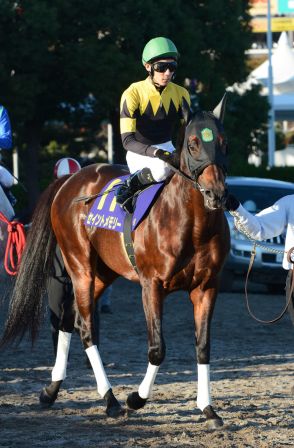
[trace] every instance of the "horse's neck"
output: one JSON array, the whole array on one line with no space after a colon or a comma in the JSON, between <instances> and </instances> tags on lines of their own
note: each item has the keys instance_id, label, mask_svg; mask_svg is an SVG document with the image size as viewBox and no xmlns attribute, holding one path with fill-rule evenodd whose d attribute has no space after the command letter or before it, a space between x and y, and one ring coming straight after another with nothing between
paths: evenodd
<instances>
[{"instance_id":1,"label":"horse's neck","mask_svg":"<svg viewBox=\"0 0 294 448\"><path fill-rule=\"evenodd\" d=\"M164 189L162 196L162 203L158 206L162 207L163 203L168 206L169 210L169 217L178 217L179 215L184 219L194 221L195 214L204 214L205 210L202 196L200 192L188 181L179 175L175 174L171 179Z\"/></svg>"},{"instance_id":2,"label":"horse's neck","mask_svg":"<svg viewBox=\"0 0 294 448\"><path fill-rule=\"evenodd\" d=\"M174 226L180 223L185 226L188 235L198 234L204 231L208 233L211 227L215 226L215 222L218 218L217 213L209 212L205 207L203 197L199 190L191 183L179 175L174 175L163 191L162 203L158 205L161 210L163 205L169 205L167 225Z\"/></svg>"}]
</instances>

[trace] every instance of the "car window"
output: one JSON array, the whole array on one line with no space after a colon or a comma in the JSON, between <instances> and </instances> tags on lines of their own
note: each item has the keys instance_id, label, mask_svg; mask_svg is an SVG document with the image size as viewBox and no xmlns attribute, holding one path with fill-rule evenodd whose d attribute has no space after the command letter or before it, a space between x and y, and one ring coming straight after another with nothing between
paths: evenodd
<instances>
[{"instance_id":1,"label":"car window","mask_svg":"<svg viewBox=\"0 0 294 448\"><path fill-rule=\"evenodd\" d=\"M290 194L294 194L294 189L278 188L267 187L257 186L244 186L230 185L229 188L230 192L236 196L245 207L251 212L256 213L260 211L265 208L269 207L282 197ZM254 204L256 205L256 209L254 211Z\"/></svg>"}]
</instances>

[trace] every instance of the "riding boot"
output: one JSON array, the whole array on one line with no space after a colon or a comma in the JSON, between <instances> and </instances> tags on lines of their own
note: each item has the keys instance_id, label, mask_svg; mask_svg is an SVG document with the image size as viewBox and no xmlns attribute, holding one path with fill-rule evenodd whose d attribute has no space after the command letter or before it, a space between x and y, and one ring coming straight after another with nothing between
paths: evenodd
<instances>
[{"instance_id":1,"label":"riding boot","mask_svg":"<svg viewBox=\"0 0 294 448\"><path fill-rule=\"evenodd\" d=\"M149 168L144 168L140 171L138 171L133 174L131 174L129 178L118 188L116 195L116 199L118 204L126 211L130 213L134 212L134 207L133 198L136 193L143 190L149 185L156 182L155 181Z\"/></svg>"}]
</instances>

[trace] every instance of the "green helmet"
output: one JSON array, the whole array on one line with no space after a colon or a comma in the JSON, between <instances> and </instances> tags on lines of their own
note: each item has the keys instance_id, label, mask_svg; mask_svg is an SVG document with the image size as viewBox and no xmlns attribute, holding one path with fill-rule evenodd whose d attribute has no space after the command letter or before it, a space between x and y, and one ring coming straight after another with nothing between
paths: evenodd
<instances>
[{"instance_id":1,"label":"green helmet","mask_svg":"<svg viewBox=\"0 0 294 448\"><path fill-rule=\"evenodd\" d=\"M167 57L173 58L176 60L180 57L177 49L173 42L170 39L162 37L157 37L152 39L148 42L144 48L142 55L142 64L144 65L154 59L162 58Z\"/></svg>"}]
</instances>

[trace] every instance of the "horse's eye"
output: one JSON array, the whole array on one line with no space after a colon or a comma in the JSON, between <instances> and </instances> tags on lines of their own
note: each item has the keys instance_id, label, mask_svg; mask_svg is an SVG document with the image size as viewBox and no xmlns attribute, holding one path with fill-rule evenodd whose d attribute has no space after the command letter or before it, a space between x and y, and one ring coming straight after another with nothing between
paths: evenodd
<instances>
[{"instance_id":1,"label":"horse's eye","mask_svg":"<svg viewBox=\"0 0 294 448\"><path fill-rule=\"evenodd\" d=\"M199 138L195 135L190 135L188 139L188 147L190 151L194 151L199 148L200 144L200 142Z\"/></svg>"}]
</instances>

